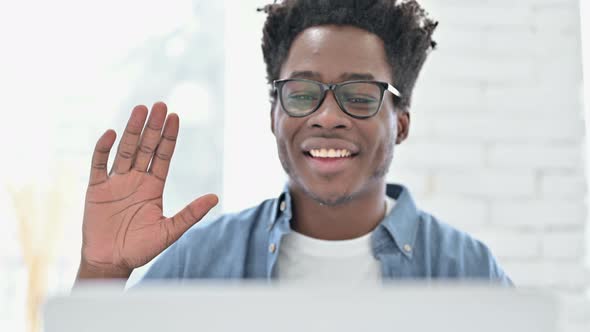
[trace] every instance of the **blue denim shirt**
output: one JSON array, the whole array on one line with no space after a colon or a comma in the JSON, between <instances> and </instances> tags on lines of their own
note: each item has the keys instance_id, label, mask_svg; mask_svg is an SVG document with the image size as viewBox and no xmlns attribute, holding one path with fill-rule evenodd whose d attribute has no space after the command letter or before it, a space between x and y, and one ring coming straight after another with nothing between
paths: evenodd
<instances>
[{"instance_id":1,"label":"blue denim shirt","mask_svg":"<svg viewBox=\"0 0 590 332\"><path fill-rule=\"evenodd\" d=\"M266 200L259 205L236 214L227 214L210 223L193 227L158 257L144 275L142 279L182 279L199 278L272 279L277 277L276 265L282 237L291 232L292 204L289 192L287 187L278 198ZM373 256L381 263L382 279L440 279L458 278L484 280L512 286L511 281L499 266L488 248L482 243L463 232L459 231L417 208L408 190L401 185L387 185L387 195L395 199L396 203L392 210L376 228L371 236Z\"/></svg>"}]
</instances>

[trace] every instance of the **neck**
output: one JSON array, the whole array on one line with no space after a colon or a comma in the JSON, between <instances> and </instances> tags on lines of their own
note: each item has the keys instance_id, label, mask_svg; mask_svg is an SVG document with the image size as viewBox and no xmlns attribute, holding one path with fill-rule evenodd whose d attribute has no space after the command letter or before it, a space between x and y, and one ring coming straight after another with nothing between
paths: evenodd
<instances>
[{"instance_id":1,"label":"neck","mask_svg":"<svg viewBox=\"0 0 590 332\"><path fill-rule=\"evenodd\" d=\"M372 190L362 193L343 203L335 205L327 205L319 203L308 194L291 186L290 190L293 204L293 217L291 227L297 232L314 238L328 240L343 240L357 238L370 232L381 222L385 215L385 183L381 182Z\"/></svg>"}]
</instances>

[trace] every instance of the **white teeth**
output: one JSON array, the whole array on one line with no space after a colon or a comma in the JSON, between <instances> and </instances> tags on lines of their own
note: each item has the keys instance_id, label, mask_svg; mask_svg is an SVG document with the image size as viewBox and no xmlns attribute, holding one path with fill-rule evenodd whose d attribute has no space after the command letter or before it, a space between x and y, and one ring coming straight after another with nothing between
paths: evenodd
<instances>
[{"instance_id":1,"label":"white teeth","mask_svg":"<svg viewBox=\"0 0 590 332\"><path fill-rule=\"evenodd\" d=\"M349 157L351 156L351 152L345 149L327 149L321 148L323 149L313 149L309 152L312 157L327 158L338 158Z\"/></svg>"}]
</instances>

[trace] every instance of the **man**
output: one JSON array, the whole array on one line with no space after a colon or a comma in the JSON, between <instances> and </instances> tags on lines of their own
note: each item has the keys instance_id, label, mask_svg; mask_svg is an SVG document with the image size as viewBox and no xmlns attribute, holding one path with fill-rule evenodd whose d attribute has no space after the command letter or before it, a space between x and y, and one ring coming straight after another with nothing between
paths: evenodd
<instances>
[{"instance_id":1,"label":"man","mask_svg":"<svg viewBox=\"0 0 590 332\"><path fill-rule=\"evenodd\" d=\"M146 106L138 106L133 110L120 143L111 172L107 175L107 158L115 139L115 133L109 129L96 143L84 214L82 256L78 278L127 278L134 268L144 265L163 252L143 278L242 278L371 282L397 278L470 278L512 284L485 245L418 209L407 189L400 185L386 185L385 177L393 158L395 145L403 142L409 134L411 92L428 53L436 45L431 37L436 25L415 1L376 0L372 1L312 0L287 0L264 7L267 14L262 45L271 91L271 129L275 137L282 165L290 179L281 196L237 214L225 215L205 226L191 228L219 201L215 195L206 195L197 199L171 218L162 217L162 195L179 128L178 115L167 113L165 103L155 103L149 116Z\"/></svg>"}]
</instances>

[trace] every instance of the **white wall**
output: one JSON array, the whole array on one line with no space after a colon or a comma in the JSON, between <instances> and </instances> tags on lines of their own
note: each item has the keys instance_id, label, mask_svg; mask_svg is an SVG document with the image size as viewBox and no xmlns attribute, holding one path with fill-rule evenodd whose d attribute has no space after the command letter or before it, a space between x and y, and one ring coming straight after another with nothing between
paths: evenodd
<instances>
[{"instance_id":1,"label":"white wall","mask_svg":"<svg viewBox=\"0 0 590 332\"><path fill-rule=\"evenodd\" d=\"M436 34L440 47L429 59L415 93L411 138L399 148L391 174L390 179L410 183L423 205L451 223L475 233L491 245L517 283L553 286L570 289L581 289L587 284L581 263L585 252L584 230L586 225L584 146L585 140L583 111L581 94L582 76L578 2L573 0L503 1L442 1L423 0L423 4L441 23Z\"/></svg>"},{"instance_id":2,"label":"white wall","mask_svg":"<svg viewBox=\"0 0 590 332\"><path fill-rule=\"evenodd\" d=\"M578 0L527 0L523 1L495 0L459 0L447 1L423 0L422 5L441 22L435 36L440 46L427 63L415 92L411 138L398 150L390 176L391 180L409 183L422 207L462 229L467 230L488 244L517 285L549 288L567 296L566 315L566 328L573 331L590 329L590 305L574 297L587 289L589 277L585 259L588 251L587 226L585 147L586 140L582 93L582 71L579 5Z\"/></svg>"},{"instance_id":3,"label":"white wall","mask_svg":"<svg viewBox=\"0 0 590 332\"><path fill-rule=\"evenodd\" d=\"M587 303L574 297L587 287L589 277L585 264L588 242L585 236L587 220L586 194L587 190L584 154L585 134L582 98L582 76L579 7L577 0L477 1L444 1L422 0L423 4L441 23L436 34L440 47L429 59L416 90L413 112L413 132L407 143L400 147L390 176L392 180L408 183L412 186L422 207L462 229L467 230L488 244L517 285L549 288L567 296L565 311L566 328L573 331L590 328L590 310Z\"/></svg>"},{"instance_id":4,"label":"white wall","mask_svg":"<svg viewBox=\"0 0 590 332\"><path fill-rule=\"evenodd\" d=\"M270 105L268 101L268 90L261 48L262 28L266 15L255 10L270 2L263 0L231 1L226 0L225 38L226 45L225 62L225 90L226 96L224 161L223 192L221 196L221 203L225 211L237 211L256 204L265 199L277 196L281 191L286 180L276 152L275 142L270 129Z\"/></svg>"}]
</instances>

